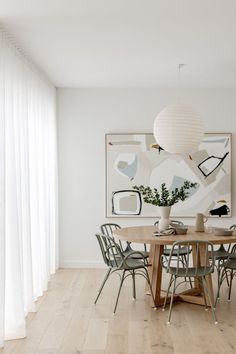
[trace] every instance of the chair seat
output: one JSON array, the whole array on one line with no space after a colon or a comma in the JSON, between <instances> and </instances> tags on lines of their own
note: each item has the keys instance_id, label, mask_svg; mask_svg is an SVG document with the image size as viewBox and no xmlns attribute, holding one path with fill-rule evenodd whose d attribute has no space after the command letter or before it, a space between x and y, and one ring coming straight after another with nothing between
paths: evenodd
<instances>
[{"instance_id":1,"label":"chair seat","mask_svg":"<svg viewBox=\"0 0 236 354\"><path fill-rule=\"evenodd\" d=\"M227 259L230 254L230 253L225 250L215 250L217 251L213 251L213 255L215 259L216 260Z\"/></svg>"},{"instance_id":2,"label":"chair seat","mask_svg":"<svg viewBox=\"0 0 236 354\"><path fill-rule=\"evenodd\" d=\"M236 270L236 258L232 258L227 261L224 261L222 265L224 267L228 269Z\"/></svg>"},{"instance_id":3,"label":"chair seat","mask_svg":"<svg viewBox=\"0 0 236 354\"><path fill-rule=\"evenodd\" d=\"M174 249L172 254L174 257L178 257L179 254L181 256L186 255L189 253L190 253L190 250L189 252L187 247L181 247L181 249L179 250L176 249L175 251ZM163 253L165 256L169 256L171 251L171 248L165 248Z\"/></svg>"},{"instance_id":4,"label":"chair seat","mask_svg":"<svg viewBox=\"0 0 236 354\"><path fill-rule=\"evenodd\" d=\"M140 252L143 256L143 257L147 259L149 256L149 252L145 251L139 251L141 250L137 251ZM134 251L133 249L128 249L126 250L122 253L126 256L130 254L130 253ZM135 259L139 259L142 257L137 254L136 256L135 254L131 256L131 258Z\"/></svg>"},{"instance_id":5,"label":"chair seat","mask_svg":"<svg viewBox=\"0 0 236 354\"><path fill-rule=\"evenodd\" d=\"M196 272L196 268L193 267L188 269L186 272L186 268L181 268L177 269L176 267L170 267L168 271L168 273L175 275L179 277L199 277L212 273L212 267L208 266L206 267L198 267Z\"/></svg>"},{"instance_id":6,"label":"chair seat","mask_svg":"<svg viewBox=\"0 0 236 354\"><path fill-rule=\"evenodd\" d=\"M123 263L122 262L121 258L115 260L117 261L112 261L110 262L110 266L113 268L118 268L122 270L131 270L144 268L144 262L138 259L132 258L127 259L125 262L121 267L119 266Z\"/></svg>"}]
</instances>

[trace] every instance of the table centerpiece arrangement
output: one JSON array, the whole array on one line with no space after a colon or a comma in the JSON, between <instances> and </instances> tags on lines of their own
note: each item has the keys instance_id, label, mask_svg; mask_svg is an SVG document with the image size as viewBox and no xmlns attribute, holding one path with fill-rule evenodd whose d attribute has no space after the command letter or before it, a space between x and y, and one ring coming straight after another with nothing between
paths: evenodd
<instances>
[{"instance_id":1,"label":"table centerpiece arrangement","mask_svg":"<svg viewBox=\"0 0 236 354\"><path fill-rule=\"evenodd\" d=\"M168 229L170 225L170 214L172 205L185 200L189 197L191 188L196 188L198 184L190 181L186 180L181 187L177 187L171 191L167 189L166 184L162 182L161 187L159 192L157 188L152 188L148 186L142 186L144 185L137 186L133 186L133 189L139 191L143 198L143 202L150 204L155 205L159 207L160 213L161 218L158 225L160 231Z\"/></svg>"}]
</instances>

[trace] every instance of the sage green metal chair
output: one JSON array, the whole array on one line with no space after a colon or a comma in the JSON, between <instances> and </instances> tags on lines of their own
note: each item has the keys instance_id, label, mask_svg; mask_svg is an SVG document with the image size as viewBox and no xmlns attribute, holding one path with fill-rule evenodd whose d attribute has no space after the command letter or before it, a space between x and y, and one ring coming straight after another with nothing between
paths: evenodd
<instances>
[{"instance_id":1,"label":"sage green metal chair","mask_svg":"<svg viewBox=\"0 0 236 354\"><path fill-rule=\"evenodd\" d=\"M153 293L151 284L147 268L149 265L146 259L141 252L137 251L133 251L126 255L122 251L121 247L116 243L112 237L106 235L100 234L96 234L97 241L98 241L103 258L104 262L108 268L107 272L98 292L97 296L94 303L96 304L105 284L108 279L110 275L116 272L120 275L120 284L113 312L115 314L117 307L121 289L125 279L130 276L132 277L133 285L133 299L136 299L136 288L135 279L137 275L143 276L146 280L149 286L152 299L153 300L154 308L156 308ZM134 256L140 257L135 259ZM121 275L119 274L121 271Z\"/></svg>"},{"instance_id":2,"label":"sage green metal chair","mask_svg":"<svg viewBox=\"0 0 236 354\"><path fill-rule=\"evenodd\" d=\"M186 263L186 258L188 253L187 252L187 248L183 247L180 252L181 260L184 263ZM170 226L174 228L180 226L184 226L184 223L180 221L176 220L171 220ZM164 256L168 257L170 255L171 247L169 247L165 245L164 248L164 253L163 251ZM156 221L154 224L154 226L158 226L159 221ZM176 255L177 257L177 254Z\"/></svg>"},{"instance_id":3,"label":"sage green metal chair","mask_svg":"<svg viewBox=\"0 0 236 354\"><path fill-rule=\"evenodd\" d=\"M103 234L112 237L114 240L113 233L114 231L121 228L118 224L114 223L105 223L107 224L102 224L100 227L102 235ZM119 244L122 251L125 255L126 255L134 251L131 246L131 242L126 241L122 242L123 241L119 240ZM149 257L149 253L147 250L146 244L142 244L144 245L144 250L142 251L141 249L142 256L147 259ZM138 254L133 254L133 258L140 258Z\"/></svg>"},{"instance_id":4,"label":"sage green metal chair","mask_svg":"<svg viewBox=\"0 0 236 354\"><path fill-rule=\"evenodd\" d=\"M217 320L215 310L212 303L206 279L206 276L214 272L213 244L209 242L205 241L178 241L174 243L171 249L167 266L163 262L163 267L165 268L167 273L170 274L170 279L164 303L163 310L165 310L166 305L170 290L172 285L172 291L169 311L168 320L168 324L170 323L174 296L176 292L177 287L186 281L181 281L180 283L176 284L178 278L197 278L202 285L205 304L205 308L208 309L206 297L208 297L213 317L216 324ZM200 259L200 250L203 246L206 251L202 261L202 265L193 266L189 256L193 245L196 250L196 260ZM187 263L185 264L182 263L180 257L180 252L182 247L186 247L188 252L187 253ZM172 258L176 256L177 253L177 261L176 266L173 266ZM211 255L211 262L209 265L209 255Z\"/></svg>"},{"instance_id":5,"label":"sage green metal chair","mask_svg":"<svg viewBox=\"0 0 236 354\"><path fill-rule=\"evenodd\" d=\"M219 248L216 250L214 250L213 254L215 261L215 267L217 272L217 276L218 288L219 290L220 284L221 272L223 268L224 263L225 259L226 261L230 255L231 251L232 244L229 244L226 250L225 247L222 243ZM234 224L229 227L230 230L236 230L236 224ZM228 277L228 275L226 272L225 277L228 286L230 285ZM219 292L217 290L217 296L219 296Z\"/></svg>"},{"instance_id":6,"label":"sage green metal chair","mask_svg":"<svg viewBox=\"0 0 236 354\"><path fill-rule=\"evenodd\" d=\"M186 264L187 260L188 251L186 247L182 247L180 251L180 259L183 264ZM182 221L176 220L171 220L170 226L174 228L180 226L184 226L184 224ZM169 256L171 251L171 247L169 247L165 245L164 248L163 254L164 254L166 261L167 262L168 262L168 258ZM158 226L159 221L156 221L154 224L154 226ZM190 278L189 281L191 287L192 289L192 282ZM172 255L174 256L173 257L177 258L177 253ZM191 254L191 249L190 252Z\"/></svg>"},{"instance_id":7,"label":"sage green metal chair","mask_svg":"<svg viewBox=\"0 0 236 354\"><path fill-rule=\"evenodd\" d=\"M232 284L234 276L236 275L236 244L234 244L234 245L231 250L231 251L228 255L227 259L223 260L220 266L221 268L220 276L215 304L215 309L220 296L220 290L223 283L226 278L229 287L228 296L228 301L232 300L231 299Z\"/></svg>"}]
</instances>

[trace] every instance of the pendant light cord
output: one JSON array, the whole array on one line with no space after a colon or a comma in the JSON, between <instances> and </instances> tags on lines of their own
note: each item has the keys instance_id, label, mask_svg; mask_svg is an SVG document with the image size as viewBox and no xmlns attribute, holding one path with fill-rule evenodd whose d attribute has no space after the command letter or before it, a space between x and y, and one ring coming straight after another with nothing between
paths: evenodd
<instances>
[{"instance_id":1,"label":"pendant light cord","mask_svg":"<svg viewBox=\"0 0 236 354\"><path fill-rule=\"evenodd\" d=\"M187 64L179 63L177 69L178 67L178 94L179 92L178 96L178 100L180 104L182 94L181 93L182 86L181 73L181 69Z\"/></svg>"}]
</instances>

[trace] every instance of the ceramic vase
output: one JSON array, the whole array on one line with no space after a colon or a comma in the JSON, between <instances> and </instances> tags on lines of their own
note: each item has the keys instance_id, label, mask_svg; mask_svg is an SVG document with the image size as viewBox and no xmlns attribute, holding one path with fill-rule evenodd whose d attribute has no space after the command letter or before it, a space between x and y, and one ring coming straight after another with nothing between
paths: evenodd
<instances>
[{"instance_id":1,"label":"ceramic vase","mask_svg":"<svg viewBox=\"0 0 236 354\"><path fill-rule=\"evenodd\" d=\"M168 229L170 225L171 219L170 221L170 216L171 206L161 206L160 208L159 206L160 213L160 217L161 217L158 224L159 230L162 231Z\"/></svg>"}]
</instances>

